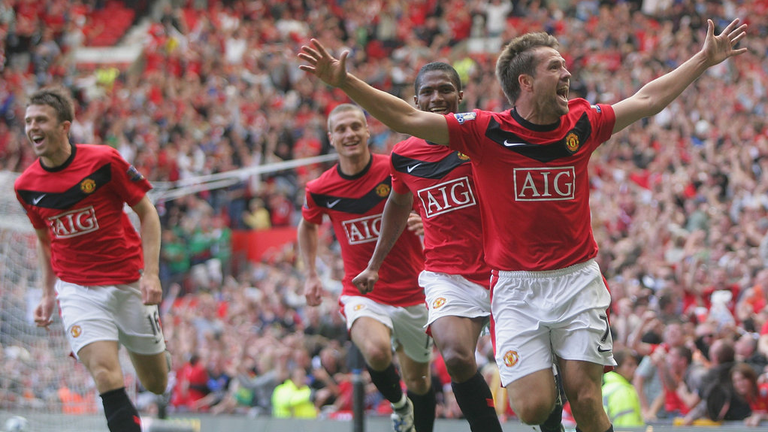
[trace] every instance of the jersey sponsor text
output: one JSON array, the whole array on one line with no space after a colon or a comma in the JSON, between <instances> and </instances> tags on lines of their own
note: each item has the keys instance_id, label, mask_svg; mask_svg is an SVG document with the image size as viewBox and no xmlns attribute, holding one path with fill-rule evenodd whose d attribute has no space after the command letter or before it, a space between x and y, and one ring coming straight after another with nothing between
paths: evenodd
<instances>
[{"instance_id":1,"label":"jersey sponsor text","mask_svg":"<svg viewBox=\"0 0 768 432\"><path fill-rule=\"evenodd\" d=\"M350 245L356 244L360 244L377 241L379 236L382 222L382 215L380 214L360 218L347 220L342 222L342 225Z\"/></svg>"},{"instance_id":2,"label":"jersey sponsor text","mask_svg":"<svg viewBox=\"0 0 768 432\"><path fill-rule=\"evenodd\" d=\"M473 191L470 186L468 177L467 176L435 185L418 191L418 195L425 211L425 215L429 218L445 213L476 205L476 200Z\"/></svg>"},{"instance_id":3,"label":"jersey sponsor text","mask_svg":"<svg viewBox=\"0 0 768 432\"><path fill-rule=\"evenodd\" d=\"M521 168L513 169L513 174L515 190L515 201L550 201L573 200L575 197L575 168L572 166L568 167Z\"/></svg>"},{"instance_id":4,"label":"jersey sponsor text","mask_svg":"<svg viewBox=\"0 0 768 432\"><path fill-rule=\"evenodd\" d=\"M69 211L53 217L48 218L53 234L58 238L69 238L78 236L92 232L97 231L99 227L93 205L88 207Z\"/></svg>"}]
</instances>

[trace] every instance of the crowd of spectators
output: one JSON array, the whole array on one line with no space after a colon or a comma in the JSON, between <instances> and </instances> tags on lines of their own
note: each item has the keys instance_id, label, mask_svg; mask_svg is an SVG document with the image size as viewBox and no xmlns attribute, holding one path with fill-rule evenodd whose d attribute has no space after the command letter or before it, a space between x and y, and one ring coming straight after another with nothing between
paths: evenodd
<instances>
[{"instance_id":1,"label":"crowd of spectators","mask_svg":"<svg viewBox=\"0 0 768 432\"><path fill-rule=\"evenodd\" d=\"M0 169L20 171L34 160L23 133L24 96L41 85L58 84L71 88L78 102L72 141L113 145L150 180L161 186L202 176L328 153L325 116L347 97L300 72L295 53L314 36L336 55L349 48L348 66L363 80L411 101L413 76L424 63L441 59L457 67L465 87L461 110L510 108L494 79L495 55L500 43L530 30L546 30L559 38L572 77L571 95L609 104L631 95L644 83L680 64L701 47L708 17L721 28L737 16L749 23L748 53L712 69L659 115L638 123L612 138L592 157L593 228L600 250L598 258L612 292L612 325L616 350L628 349L640 362L634 377L644 420L693 422L697 417L736 418L717 411L717 400L743 400L755 412L745 421L757 424L768 406L765 368L768 351L768 131L765 126L768 77L768 0L688 1L421 0L261 1L172 0L151 20L140 59L125 67L74 64L72 52L81 43L78 7L72 7L59 27L26 12L30 4L44 4L52 11L66 1L0 0ZM295 249L291 244L259 263L232 271L229 239L232 230L296 226L305 183L327 168L319 164L246 178L229 187L157 202L163 221L164 330L176 364L169 410L260 415L327 414L351 409L350 345L336 306L341 263L329 233L321 255L328 291L321 308L305 308ZM439 358L435 365L442 417L460 416ZM372 151L386 154L402 137L370 118ZM477 353L490 381L494 378L486 337ZM375 389L369 385L365 405L372 411L387 411ZM284 393L307 396L297 411L283 405ZM139 396L144 410L158 409L156 399ZM30 36L26 50L15 49L14 41ZM499 398L500 414L512 416ZM87 11L95 2L74 2ZM196 281L190 293L187 277Z\"/></svg>"}]
</instances>

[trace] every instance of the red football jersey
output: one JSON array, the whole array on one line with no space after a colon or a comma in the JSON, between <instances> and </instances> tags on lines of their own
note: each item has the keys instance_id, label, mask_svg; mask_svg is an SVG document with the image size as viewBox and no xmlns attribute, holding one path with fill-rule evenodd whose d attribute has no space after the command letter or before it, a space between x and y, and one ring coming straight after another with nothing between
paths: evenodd
<instances>
[{"instance_id":1,"label":"red football jersey","mask_svg":"<svg viewBox=\"0 0 768 432\"><path fill-rule=\"evenodd\" d=\"M463 276L470 281L489 287L490 269L483 260L482 238L478 198L469 157L444 146L429 143L422 139L412 137L395 145L391 157L392 186L394 191L403 194L410 191L417 202L424 227L425 270Z\"/></svg>"},{"instance_id":2,"label":"red football jersey","mask_svg":"<svg viewBox=\"0 0 768 432\"><path fill-rule=\"evenodd\" d=\"M510 271L540 271L564 268L596 257L597 249L590 222L588 165L591 154L603 142L610 138L615 121L614 111L610 105L591 105L582 98L569 101L570 112L553 125L535 125L520 117L514 110L498 113L476 110L472 112L446 115L450 134L450 147L470 156L475 170L475 181L482 198L480 202L486 262L494 269Z\"/></svg>"},{"instance_id":3,"label":"red football jersey","mask_svg":"<svg viewBox=\"0 0 768 432\"><path fill-rule=\"evenodd\" d=\"M79 144L72 146L72 155L62 166L50 169L44 167L39 159L23 172L14 185L17 197L35 229L48 229L51 240L51 262L54 273L60 280L81 285L106 285L130 283L139 279L144 264L140 238L123 209L125 203L132 206L138 203L151 188L150 183L114 149L105 145L89 145Z\"/></svg>"},{"instance_id":4,"label":"red football jersey","mask_svg":"<svg viewBox=\"0 0 768 432\"><path fill-rule=\"evenodd\" d=\"M325 172L317 179L307 183L304 205L302 211L304 219L315 224L321 224L324 213L328 215L332 223L336 237L340 244L345 273L342 294L356 296L362 295L352 283L352 279L366 268L379 236L383 209L391 189L391 179L389 169L389 157L374 153L368 166L356 176L343 175L337 165ZM408 306L425 303L425 296L418 284L418 276L425 265L420 238L406 229L398 239L379 270L379 279L368 297L379 303L396 306Z\"/></svg>"}]
</instances>

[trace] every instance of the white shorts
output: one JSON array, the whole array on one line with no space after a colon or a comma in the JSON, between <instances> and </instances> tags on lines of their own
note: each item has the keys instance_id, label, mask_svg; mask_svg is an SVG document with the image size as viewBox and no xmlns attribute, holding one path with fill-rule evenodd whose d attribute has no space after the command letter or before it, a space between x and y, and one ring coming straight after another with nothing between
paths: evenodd
<instances>
[{"instance_id":1,"label":"white shorts","mask_svg":"<svg viewBox=\"0 0 768 432\"><path fill-rule=\"evenodd\" d=\"M143 355L151 355L163 352L166 347L160 324L158 305L143 305L138 282L124 285L92 286L83 286L58 280L55 286L63 323L72 351L75 355L85 346L96 341L118 341L130 352Z\"/></svg>"},{"instance_id":2,"label":"white shorts","mask_svg":"<svg viewBox=\"0 0 768 432\"><path fill-rule=\"evenodd\" d=\"M401 346L408 357L419 363L426 363L431 360L433 343L432 339L424 330L427 321L428 313L427 308L422 304L406 307L399 307L382 304L365 297L344 295L340 298L348 330L352 327L355 320L363 316L373 318L388 327L392 332L392 346L396 349Z\"/></svg>"},{"instance_id":3,"label":"white shorts","mask_svg":"<svg viewBox=\"0 0 768 432\"><path fill-rule=\"evenodd\" d=\"M427 327L439 318L447 316L454 316L468 318L475 318L479 317L488 318L491 313L490 293L488 289L461 276L433 272L424 270L419 274L419 285L424 288L429 312Z\"/></svg>"},{"instance_id":4,"label":"white shorts","mask_svg":"<svg viewBox=\"0 0 768 432\"><path fill-rule=\"evenodd\" d=\"M590 261L559 270L536 272L518 271L514 272L500 271L491 278L493 329L495 340L495 358L500 371L503 386L534 372L552 367L553 353L562 359L585 361L607 366L616 366L612 353L612 339L606 311L610 304L611 298L596 262Z\"/></svg>"}]
</instances>

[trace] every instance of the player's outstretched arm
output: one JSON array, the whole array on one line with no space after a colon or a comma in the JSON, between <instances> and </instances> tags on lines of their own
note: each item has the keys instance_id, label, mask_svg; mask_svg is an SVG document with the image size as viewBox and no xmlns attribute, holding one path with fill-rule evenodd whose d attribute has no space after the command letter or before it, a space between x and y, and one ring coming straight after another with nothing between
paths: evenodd
<instances>
[{"instance_id":1,"label":"player's outstretched arm","mask_svg":"<svg viewBox=\"0 0 768 432\"><path fill-rule=\"evenodd\" d=\"M159 277L159 261L161 238L161 227L159 217L155 207L146 195L137 204L132 207L140 219L142 248L144 259L144 268L139 282L143 303L147 305L161 304L162 299L162 289Z\"/></svg>"},{"instance_id":2,"label":"player's outstretched arm","mask_svg":"<svg viewBox=\"0 0 768 432\"><path fill-rule=\"evenodd\" d=\"M299 66L300 69L313 74L329 85L339 88L363 108L380 121L389 127L399 132L415 136L438 144L447 145L449 138L447 123L442 115L418 110L406 102L388 93L374 88L346 71L346 60L349 53L347 50L337 59L330 55L322 44L317 39L311 39L311 46L303 46L297 56L308 63Z\"/></svg>"},{"instance_id":3,"label":"player's outstretched arm","mask_svg":"<svg viewBox=\"0 0 768 432\"><path fill-rule=\"evenodd\" d=\"M384 260L389 253L406 226L413 206L413 196L410 192L402 194L392 191L385 205L382 216L382 221L379 236L373 253L365 270L353 278L352 282L363 295L373 291L375 283L378 279L378 272Z\"/></svg>"},{"instance_id":4,"label":"player's outstretched arm","mask_svg":"<svg viewBox=\"0 0 768 432\"><path fill-rule=\"evenodd\" d=\"M704 44L701 50L684 63L674 70L650 82L644 86L634 95L613 105L616 118L613 133L619 132L639 119L657 114L676 98L694 81L710 67L720 63L728 58L745 53L747 48L735 49L736 44L746 36L746 24L739 25L740 20L736 18L718 35L714 35L714 24L711 20L707 20L707 32Z\"/></svg>"},{"instance_id":5,"label":"player's outstretched arm","mask_svg":"<svg viewBox=\"0 0 768 432\"><path fill-rule=\"evenodd\" d=\"M301 256L305 271L305 279L304 295L309 306L317 306L321 304L323 292L322 283L317 273L316 264L318 241L318 225L307 221L306 219L302 219L299 224L297 230L297 239Z\"/></svg>"}]
</instances>

